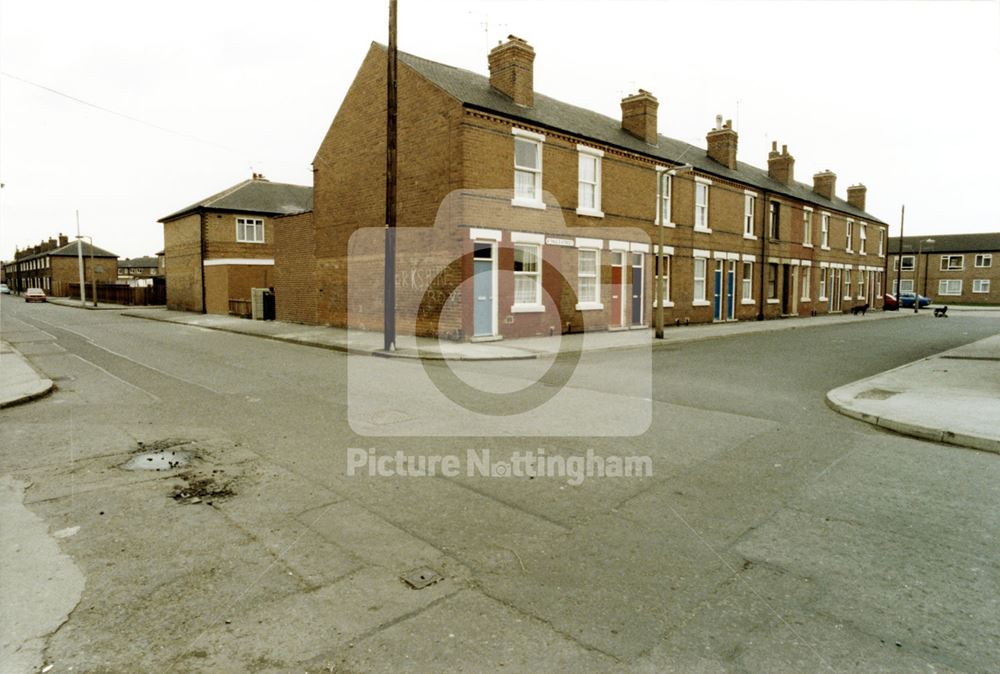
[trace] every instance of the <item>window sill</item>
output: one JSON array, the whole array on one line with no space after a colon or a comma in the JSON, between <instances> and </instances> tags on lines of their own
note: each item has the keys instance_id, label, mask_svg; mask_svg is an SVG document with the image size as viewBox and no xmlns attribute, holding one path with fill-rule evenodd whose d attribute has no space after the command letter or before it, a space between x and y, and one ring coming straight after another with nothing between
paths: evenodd
<instances>
[{"instance_id":1,"label":"window sill","mask_svg":"<svg viewBox=\"0 0 1000 674\"><path fill-rule=\"evenodd\" d=\"M544 305L540 304L523 304L519 305L512 305L510 309L511 313L544 313L546 309Z\"/></svg>"},{"instance_id":2,"label":"window sill","mask_svg":"<svg viewBox=\"0 0 1000 674\"><path fill-rule=\"evenodd\" d=\"M665 227L670 228L676 228L676 224L671 222L664 223L660 222L656 222L656 225Z\"/></svg>"},{"instance_id":3,"label":"window sill","mask_svg":"<svg viewBox=\"0 0 1000 674\"><path fill-rule=\"evenodd\" d=\"M511 205L517 207L531 208L539 210L545 210L546 206L544 202L533 200L528 200L514 197L511 201Z\"/></svg>"},{"instance_id":4,"label":"window sill","mask_svg":"<svg viewBox=\"0 0 1000 674\"><path fill-rule=\"evenodd\" d=\"M705 307L712 306L710 302L706 300L695 300L692 302L692 306L699 307Z\"/></svg>"},{"instance_id":5,"label":"window sill","mask_svg":"<svg viewBox=\"0 0 1000 674\"><path fill-rule=\"evenodd\" d=\"M811 302L811 298L805 297L803 297L799 299L800 303L809 303Z\"/></svg>"},{"instance_id":6,"label":"window sill","mask_svg":"<svg viewBox=\"0 0 1000 674\"><path fill-rule=\"evenodd\" d=\"M851 249L845 249L845 252L848 254L854 254L854 251Z\"/></svg>"},{"instance_id":7,"label":"window sill","mask_svg":"<svg viewBox=\"0 0 1000 674\"><path fill-rule=\"evenodd\" d=\"M766 301L767 304L777 304L779 303L779 299L775 298L768 298Z\"/></svg>"},{"instance_id":8,"label":"window sill","mask_svg":"<svg viewBox=\"0 0 1000 674\"><path fill-rule=\"evenodd\" d=\"M663 303L663 308L673 308L675 305L673 301L668 301ZM654 302L653 305L655 307L660 307L659 303Z\"/></svg>"},{"instance_id":9,"label":"window sill","mask_svg":"<svg viewBox=\"0 0 1000 674\"><path fill-rule=\"evenodd\" d=\"M743 233L743 238L747 240L751 240L755 241L759 238L754 235L750 234Z\"/></svg>"},{"instance_id":10,"label":"window sill","mask_svg":"<svg viewBox=\"0 0 1000 674\"><path fill-rule=\"evenodd\" d=\"M753 299L741 299L741 305L753 305L757 302Z\"/></svg>"},{"instance_id":11,"label":"window sill","mask_svg":"<svg viewBox=\"0 0 1000 674\"><path fill-rule=\"evenodd\" d=\"M603 218L604 214L602 211L593 209L585 208L576 208L576 214L578 215L592 217Z\"/></svg>"},{"instance_id":12,"label":"window sill","mask_svg":"<svg viewBox=\"0 0 1000 674\"><path fill-rule=\"evenodd\" d=\"M804 247L808 248L812 248L814 247L812 243L807 243L803 242L802 245Z\"/></svg>"},{"instance_id":13,"label":"window sill","mask_svg":"<svg viewBox=\"0 0 1000 674\"><path fill-rule=\"evenodd\" d=\"M865 251L861 251L860 250L859 255L863 256L867 256L867 253Z\"/></svg>"},{"instance_id":14,"label":"window sill","mask_svg":"<svg viewBox=\"0 0 1000 674\"><path fill-rule=\"evenodd\" d=\"M693 226L693 231L697 233L711 234L713 229L709 228L705 228L696 226L694 228Z\"/></svg>"},{"instance_id":15,"label":"window sill","mask_svg":"<svg viewBox=\"0 0 1000 674\"><path fill-rule=\"evenodd\" d=\"M831 250L829 246L821 246L821 250L827 251Z\"/></svg>"},{"instance_id":16,"label":"window sill","mask_svg":"<svg viewBox=\"0 0 1000 674\"><path fill-rule=\"evenodd\" d=\"M575 305L575 310L580 311L601 310L605 309L603 303L599 302L580 302Z\"/></svg>"},{"instance_id":17,"label":"window sill","mask_svg":"<svg viewBox=\"0 0 1000 674\"><path fill-rule=\"evenodd\" d=\"M262 245L266 243L266 241L256 241L244 240L236 239L237 244L238 243L247 244L257 244Z\"/></svg>"}]
</instances>

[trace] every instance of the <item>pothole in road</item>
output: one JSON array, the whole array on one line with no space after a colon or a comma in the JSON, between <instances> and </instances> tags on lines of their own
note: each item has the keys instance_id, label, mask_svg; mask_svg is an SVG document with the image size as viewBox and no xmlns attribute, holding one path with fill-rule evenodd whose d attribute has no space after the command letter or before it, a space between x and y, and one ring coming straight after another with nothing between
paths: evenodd
<instances>
[{"instance_id":1,"label":"pothole in road","mask_svg":"<svg viewBox=\"0 0 1000 674\"><path fill-rule=\"evenodd\" d=\"M137 442L138 453L134 455L125 463L120 466L122 469L134 471L169 471L184 467L191 463L195 456L194 452L180 449L183 445L188 445L192 442L186 439L168 438L148 444Z\"/></svg>"},{"instance_id":2,"label":"pothole in road","mask_svg":"<svg viewBox=\"0 0 1000 674\"><path fill-rule=\"evenodd\" d=\"M179 450L159 450L161 451L145 452L135 455L131 459L121 466L123 469L135 471L139 470L168 471L187 466L195 456L190 452Z\"/></svg>"}]
</instances>

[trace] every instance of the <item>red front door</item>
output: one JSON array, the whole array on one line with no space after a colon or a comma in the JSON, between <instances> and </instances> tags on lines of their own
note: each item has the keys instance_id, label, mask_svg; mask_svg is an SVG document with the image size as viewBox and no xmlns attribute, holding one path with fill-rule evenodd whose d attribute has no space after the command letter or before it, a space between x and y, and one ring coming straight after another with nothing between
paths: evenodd
<instances>
[{"instance_id":1,"label":"red front door","mask_svg":"<svg viewBox=\"0 0 1000 674\"><path fill-rule=\"evenodd\" d=\"M618 327L622 326L622 293L623 257L621 252L612 252L611 279L610 295L611 293L610 310L611 313L609 323L613 327Z\"/></svg>"}]
</instances>

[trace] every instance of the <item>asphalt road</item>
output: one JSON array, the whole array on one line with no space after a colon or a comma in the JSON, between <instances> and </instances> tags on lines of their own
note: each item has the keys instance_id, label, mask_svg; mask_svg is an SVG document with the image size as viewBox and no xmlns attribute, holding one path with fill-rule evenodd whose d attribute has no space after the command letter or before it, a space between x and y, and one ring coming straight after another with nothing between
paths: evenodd
<instances>
[{"instance_id":1,"label":"asphalt road","mask_svg":"<svg viewBox=\"0 0 1000 674\"><path fill-rule=\"evenodd\" d=\"M661 349L587 355L564 386L517 431L518 396L504 398L490 418L470 417L431 387L420 363L363 357L93 311L22 303L4 296L0 332L59 386L50 398L0 412L1 473L30 484L23 503L46 524L87 581L70 619L44 638L44 660L59 671L440 671L996 671L1000 644L1000 457L893 435L834 413L823 402L828 389L999 332L996 313L936 320L906 317L709 340ZM377 457L483 454L503 463L528 452L550 456L649 457L654 473L644 477L480 477L391 477L347 476L349 447ZM462 379L499 393L524 386L550 363L463 363ZM167 472L121 470L140 446L192 451L192 466ZM401 575L426 567L444 579L419 591L400 582Z\"/></svg>"}]
</instances>

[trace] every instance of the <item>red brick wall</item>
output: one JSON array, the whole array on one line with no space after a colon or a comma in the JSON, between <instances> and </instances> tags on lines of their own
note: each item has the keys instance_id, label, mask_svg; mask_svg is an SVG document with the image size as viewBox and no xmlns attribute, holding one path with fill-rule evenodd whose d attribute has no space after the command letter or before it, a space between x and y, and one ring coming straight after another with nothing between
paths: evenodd
<instances>
[{"instance_id":1,"label":"red brick wall","mask_svg":"<svg viewBox=\"0 0 1000 674\"><path fill-rule=\"evenodd\" d=\"M276 316L278 320L300 323L313 324L318 322L317 309L321 294L317 286L317 275L315 249L315 229L313 211L301 214L273 219L274 248L275 254L274 280L276 308Z\"/></svg>"}]
</instances>

